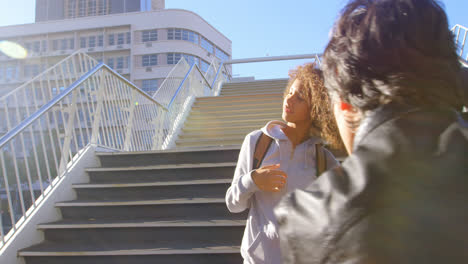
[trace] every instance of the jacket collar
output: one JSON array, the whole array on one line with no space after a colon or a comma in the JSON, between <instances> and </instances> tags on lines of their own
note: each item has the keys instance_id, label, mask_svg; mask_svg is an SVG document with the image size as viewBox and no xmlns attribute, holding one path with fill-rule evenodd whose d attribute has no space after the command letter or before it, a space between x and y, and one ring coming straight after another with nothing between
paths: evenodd
<instances>
[{"instance_id":1,"label":"jacket collar","mask_svg":"<svg viewBox=\"0 0 468 264\"><path fill-rule=\"evenodd\" d=\"M400 118L400 117L409 113L419 111L420 109L414 106L398 103L393 102L379 107L375 110L366 114L364 118L359 127L355 137L353 147L355 151L357 147L364 139L364 138L379 126L386 122L391 120Z\"/></svg>"}]
</instances>

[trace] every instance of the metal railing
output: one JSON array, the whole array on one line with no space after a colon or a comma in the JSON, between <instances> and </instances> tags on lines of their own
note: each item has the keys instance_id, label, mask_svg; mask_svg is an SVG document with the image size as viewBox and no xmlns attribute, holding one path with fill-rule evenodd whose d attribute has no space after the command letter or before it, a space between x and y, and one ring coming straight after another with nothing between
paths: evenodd
<instances>
[{"instance_id":1,"label":"metal railing","mask_svg":"<svg viewBox=\"0 0 468 264\"><path fill-rule=\"evenodd\" d=\"M0 97L0 133L4 133L10 130L51 100L72 83L99 63L97 61L84 53L77 51L32 79L6 94Z\"/></svg>"},{"instance_id":2,"label":"metal railing","mask_svg":"<svg viewBox=\"0 0 468 264\"><path fill-rule=\"evenodd\" d=\"M184 58L177 64L155 94L150 96L103 63L99 63L84 53L78 52L69 57L36 78L42 86L31 81L7 95L17 97L30 89L33 95L25 105L19 100L15 100L15 113L29 107L26 117L19 119L16 126L11 125L7 132L0 140L0 210L3 214L0 218L0 249L5 245L62 178L66 176L69 168L73 165L82 150L90 143L121 151L137 151L166 149L170 147L189 110L195 97L211 95L215 92L214 85L219 86L226 80L226 69L221 70L221 65L216 65L215 76L210 84L195 63L190 68ZM45 102L36 102L35 89L40 89ZM62 72L67 66L77 70L74 74ZM35 107L30 108L29 101ZM76 77L85 70L81 77Z\"/></svg>"},{"instance_id":3,"label":"metal railing","mask_svg":"<svg viewBox=\"0 0 468 264\"><path fill-rule=\"evenodd\" d=\"M194 99L201 96L216 96L223 82L227 80L227 74L218 75L222 68L220 63L213 62L205 74L202 73L197 64L192 64L181 79L179 73L188 66L183 57L176 66L182 69L173 69L163 84L155 94L153 98L167 107L167 112L164 124L166 136L161 149L168 149L173 147L177 136L189 112ZM162 98L167 98L160 95L165 95L173 93L172 97L167 103L167 100L159 101ZM170 91L177 85L176 91Z\"/></svg>"},{"instance_id":4,"label":"metal railing","mask_svg":"<svg viewBox=\"0 0 468 264\"><path fill-rule=\"evenodd\" d=\"M466 65L468 61L468 48L464 47L467 41L468 33L468 28L458 24L453 27L451 31L452 31L455 37L455 42L457 46L457 51L464 64Z\"/></svg>"},{"instance_id":5,"label":"metal railing","mask_svg":"<svg viewBox=\"0 0 468 264\"><path fill-rule=\"evenodd\" d=\"M11 130L0 139L0 173L1 205L2 216L0 220L0 249L7 242L35 210L62 177L66 176L68 170L81 150L89 144L95 144L123 151L131 151L159 149L167 136L163 122L167 119L167 108L162 105L107 66L101 63L89 70L86 74L69 84L65 82L66 88ZM43 86L42 92L52 95L54 86ZM52 73L58 70L52 68Z\"/></svg>"}]
</instances>

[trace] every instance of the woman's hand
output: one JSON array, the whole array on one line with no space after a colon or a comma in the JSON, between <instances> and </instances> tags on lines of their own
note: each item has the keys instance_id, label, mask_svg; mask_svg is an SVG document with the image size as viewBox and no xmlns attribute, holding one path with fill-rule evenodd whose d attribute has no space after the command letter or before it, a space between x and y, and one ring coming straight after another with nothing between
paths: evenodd
<instances>
[{"instance_id":1,"label":"woman's hand","mask_svg":"<svg viewBox=\"0 0 468 264\"><path fill-rule=\"evenodd\" d=\"M254 182L260 190L268 192L279 192L285 186L287 179L287 175L283 170L279 170L280 164L275 164L273 165L265 166L253 171L252 174L252 178Z\"/></svg>"}]
</instances>

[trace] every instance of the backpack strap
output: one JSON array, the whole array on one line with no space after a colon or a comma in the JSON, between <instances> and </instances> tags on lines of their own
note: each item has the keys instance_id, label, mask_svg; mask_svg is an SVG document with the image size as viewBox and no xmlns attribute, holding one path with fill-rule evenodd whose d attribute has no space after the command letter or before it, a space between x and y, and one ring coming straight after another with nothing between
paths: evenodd
<instances>
[{"instance_id":1,"label":"backpack strap","mask_svg":"<svg viewBox=\"0 0 468 264\"><path fill-rule=\"evenodd\" d=\"M324 147L320 144L315 144L316 156L316 174L318 178L323 172L327 170L327 161L326 159Z\"/></svg>"},{"instance_id":2,"label":"backpack strap","mask_svg":"<svg viewBox=\"0 0 468 264\"><path fill-rule=\"evenodd\" d=\"M258 169L260 166L265 156L267 151L272 143L273 139L262 132L261 136L258 139L256 143L255 148L253 159L253 163L252 170Z\"/></svg>"}]
</instances>

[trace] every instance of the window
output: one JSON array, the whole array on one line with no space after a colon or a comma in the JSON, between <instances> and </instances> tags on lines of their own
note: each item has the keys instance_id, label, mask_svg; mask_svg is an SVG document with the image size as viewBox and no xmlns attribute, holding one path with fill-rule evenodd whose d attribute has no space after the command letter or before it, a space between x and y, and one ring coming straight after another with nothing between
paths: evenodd
<instances>
[{"instance_id":1,"label":"window","mask_svg":"<svg viewBox=\"0 0 468 264\"><path fill-rule=\"evenodd\" d=\"M172 64L176 64L180 59L181 58L181 54L179 53L168 53L167 56L167 64L172 65Z\"/></svg>"},{"instance_id":2,"label":"window","mask_svg":"<svg viewBox=\"0 0 468 264\"><path fill-rule=\"evenodd\" d=\"M213 45L208 40L203 37L201 39L201 44L202 48L203 48L207 51L211 53L213 53Z\"/></svg>"},{"instance_id":3,"label":"window","mask_svg":"<svg viewBox=\"0 0 468 264\"><path fill-rule=\"evenodd\" d=\"M195 56L186 54L176 53L168 53L167 56L167 64L171 65L172 64L177 64L181 58L183 56L189 65L196 64L198 65L198 58Z\"/></svg>"},{"instance_id":4,"label":"window","mask_svg":"<svg viewBox=\"0 0 468 264\"><path fill-rule=\"evenodd\" d=\"M89 0L88 3L88 14L89 16L93 16L96 15L96 0Z\"/></svg>"},{"instance_id":5,"label":"window","mask_svg":"<svg viewBox=\"0 0 468 264\"><path fill-rule=\"evenodd\" d=\"M60 41L61 43L60 49L63 50L67 50L68 43L66 42L68 42L67 39L63 39Z\"/></svg>"},{"instance_id":6,"label":"window","mask_svg":"<svg viewBox=\"0 0 468 264\"><path fill-rule=\"evenodd\" d=\"M174 32L174 39L179 40L181 40L182 36L182 34L181 29L175 29Z\"/></svg>"},{"instance_id":7,"label":"window","mask_svg":"<svg viewBox=\"0 0 468 264\"><path fill-rule=\"evenodd\" d=\"M56 39L54 40L53 41L53 46L52 44L53 48L52 46L53 51L54 51L58 50L59 42L60 41Z\"/></svg>"},{"instance_id":8,"label":"window","mask_svg":"<svg viewBox=\"0 0 468 264\"><path fill-rule=\"evenodd\" d=\"M30 43L26 43L25 42L24 47L29 53L32 49L32 44Z\"/></svg>"},{"instance_id":9,"label":"window","mask_svg":"<svg viewBox=\"0 0 468 264\"><path fill-rule=\"evenodd\" d=\"M86 48L86 37L81 37L80 40L80 48Z\"/></svg>"},{"instance_id":10,"label":"window","mask_svg":"<svg viewBox=\"0 0 468 264\"><path fill-rule=\"evenodd\" d=\"M152 54L150 55L143 55L142 58L142 66L146 67L147 66L152 66L157 65L157 54Z\"/></svg>"},{"instance_id":11,"label":"window","mask_svg":"<svg viewBox=\"0 0 468 264\"><path fill-rule=\"evenodd\" d=\"M157 91L158 87L158 80L156 79L149 79L147 80L142 80L142 90L143 90L147 93L151 95L155 92Z\"/></svg>"},{"instance_id":12,"label":"window","mask_svg":"<svg viewBox=\"0 0 468 264\"><path fill-rule=\"evenodd\" d=\"M209 63L203 60L201 60L201 69L203 72L207 72L209 67Z\"/></svg>"},{"instance_id":13,"label":"window","mask_svg":"<svg viewBox=\"0 0 468 264\"><path fill-rule=\"evenodd\" d=\"M157 30L147 30L142 32L142 41L144 42L153 41L157 41L158 37L157 32Z\"/></svg>"},{"instance_id":14,"label":"window","mask_svg":"<svg viewBox=\"0 0 468 264\"><path fill-rule=\"evenodd\" d=\"M25 65L24 68L24 76L27 77L31 77L35 76L39 74L39 65L35 64L31 64L33 65Z\"/></svg>"},{"instance_id":15,"label":"window","mask_svg":"<svg viewBox=\"0 0 468 264\"><path fill-rule=\"evenodd\" d=\"M68 17L70 18L74 18L76 15L76 0L69 0L68 9Z\"/></svg>"},{"instance_id":16,"label":"window","mask_svg":"<svg viewBox=\"0 0 468 264\"><path fill-rule=\"evenodd\" d=\"M88 44L89 48L92 48L96 47L96 37L94 36L90 36L88 40Z\"/></svg>"},{"instance_id":17,"label":"window","mask_svg":"<svg viewBox=\"0 0 468 264\"><path fill-rule=\"evenodd\" d=\"M117 63L115 64L117 64L116 68L119 69L123 69L124 67L124 57L118 57L117 59Z\"/></svg>"},{"instance_id":18,"label":"window","mask_svg":"<svg viewBox=\"0 0 468 264\"><path fill-rule=\"evenodd\" d=\"M98 45L99 47L103 47L103 35L99 35L98 38Z\"/></svg>"},{"instance_id":19,"label":"window","mask_svg":"<svg viewBox=\"0 0 468 264\"><path fill-rule=\"evenodd\" d=\"M86 0L79 0L78 5L78 16L81 17L85 16L86 14Z\"/></svg>"},{"instance_id":20,"label":"window","mask_svg":"<svg viewBox=\"0 0 468 264\"><path fill-rule=\"evenodd\" d=\"M37 53L41 52L40 51L40 41L34 41L33 44L33 51Z\"/></svg>"},{"instance_id":21,"label":"window","mask_svg":"<svg viewBox=\"0 0 468 264\"><path fill-rule=\"evenodd\" d=\"M114 34L109 34L108 37L108 44L111 46L115 45L115 38Z\"/></svg>"},{"instance_id":22,"label":"window","mask_svg":"<svg viewBox=\"0 0 468 264\"><path fill-rule=\"evenodd\" d=\"M131 43L131 32L127 32L126 35L126 43L129 44Z\"/></svg>"},{"instance_id":23,"label":"window","mask_svg":"<svg viewBox=\"0 0 468 264\"><path fill-rule=\"evenodd\" d=\"M114 58L108 58L107 63L107 64L110 68L114 68Z\"/></svg>"},{"instance_id":24,"label":"window","mask_svg":"<svg viewBox=\"0 0 468 264\"><path fill-rule=\"evenodd\" d=\"M69 47L70 49L74 49L75 47L75 42L74 38L70 38L69 41Z\"/></svg>"},{"instance_id":25,"label":"window","mask_svg":"<svg viewBox=\"0 0 468 264\"><path fill-rule=\"evenodd\" d=\"M65 89L65 87L61 86L63 87L61 87L58 89L55 87L52 88L52 95L54 96L58 94L60 92L64 91ZM59 123L63 123L61 121L61 116L63 115L58 114L60 115L55 115L58 117L59 121Z\"/></svg>"},{"instance_id":26,"label":"window","mask_svg":"<svg viewBox=\"0 0 468 264\"><path fill-rule=\"evenodd\" d=\"M125 34L123 33L119 33L117 36L117 44L119 45L123 45L124 43L125 38Z\"/></svg>"},{"instance_id":27,"label":"window","mask_svg":"<svg viewBox=\"0 0 468 264\"><path fill-rule=\"evenodd\" d=\"M47 50L47 41L46 40L42 40L41 50L44 52L48 51Z\"/></svg>"},{"instance_id":28,"label":"window","mask_svg":"<svg viewBox=\"0 0 468 264\"><path fill-rule=\"evenodd\" d=\"M183 56L188 63L189 65L196 64L198 65L198 58L194 56L186 54L181 55Z\"/></svg>"},{"instance_id":29,"label":"window","mask_svg":"<svg viewBox=\"0 0 468 264\"><path fill-rule=\"evenodd\" d=\"M215 53L216 57L220 59L221 61L225 61L229 59L229 55L217 47L215 49Z\"/></svg>"},{"instance_id":30,"label":"window","mask_svg":"<svg viewBox=\"0 0 468 264\"><path fill-rule=\"evenodd\" d=\"M106 8L105 4L106 0L98 0L97 5L97 9L98 15L105 15L106 13Z\"/></svg>"},{"instance_id":31,"label":"window","mask_svg":"<svg viewBox=\"0 0 468 264\"><path fill-rule=\"evenodd\" d=\"M183 40L198 44L199 36L198 34L192 31L183 29L168 29L168 40Z\"/></svg>"}]
</instances>

